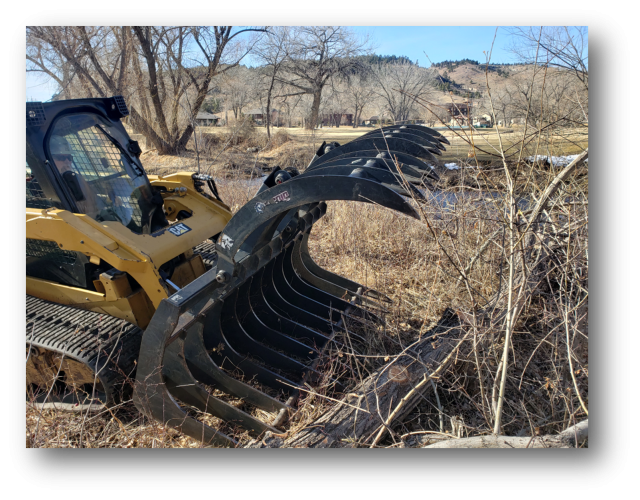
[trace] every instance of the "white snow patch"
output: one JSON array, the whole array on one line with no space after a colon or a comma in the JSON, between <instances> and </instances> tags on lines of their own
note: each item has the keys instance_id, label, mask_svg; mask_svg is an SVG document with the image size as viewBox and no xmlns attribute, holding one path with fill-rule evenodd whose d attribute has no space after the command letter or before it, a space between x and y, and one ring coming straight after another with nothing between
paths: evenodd
<instances>
[{"instance_id":1,"label":"white snow patch","mask_svg":"<svg viewBox=\"0 0 640 500\"><path fill-rule=\"evenodd\" d=\"M568 165L579 156L577 153L576 155L558 156L554 156L538 155L537 157L531 156L526 159L532 162L538 160L546 161L552 164L557 167L563 167ZM588 162L587 158L584 162Z\"/></svg>"},{"instance_id":2,"label":"white snow patch","mask_svg":"<svg viewBox=\"0 0 640 500\"><path fill-rule=\"evenodd\" d=\"M456 163L448 163L443 165L450 170L456 170L460 168Z\"/></svg>"}]
</instances>

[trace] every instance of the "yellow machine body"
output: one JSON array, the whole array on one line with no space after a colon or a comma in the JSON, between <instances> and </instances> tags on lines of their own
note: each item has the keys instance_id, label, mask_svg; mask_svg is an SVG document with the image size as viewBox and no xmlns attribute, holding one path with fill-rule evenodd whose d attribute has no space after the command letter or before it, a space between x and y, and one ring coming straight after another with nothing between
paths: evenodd
<instances>
[{"instance_id":1,"label":"yellow machine body","mask_svg":"<svg viewBox=\"0 0 640 500\"><path fill-rule=\"evenodd\" d=\"M99 222L84 214L76 214L66 210L26 208L26 235L27 239L53 241L62 250L83 253L96 265L103 261L127 275L141 286L134 292L124 274L114 276L103 272L93 283L97 291L65 285L51 281L27 276L25 293L45 300L99 312L124 319L142 328L146 327L162 299L169 297L173 292L161 277L159 267L177 256L184 255L181 264L174 270L171 281L181 288L207 271L201 256L192 252L193 248L222 230L233 215L224 203L196 190L191 172L180 172L164 176L148 176L151 186L163 188L162 193L166 217L172 224L176 223L178 214L188 212L191 216L182 220L190 230L177 236L169 230L171 226L152 234L136 234L118 221Z\"/></svg>"}]
</instances>

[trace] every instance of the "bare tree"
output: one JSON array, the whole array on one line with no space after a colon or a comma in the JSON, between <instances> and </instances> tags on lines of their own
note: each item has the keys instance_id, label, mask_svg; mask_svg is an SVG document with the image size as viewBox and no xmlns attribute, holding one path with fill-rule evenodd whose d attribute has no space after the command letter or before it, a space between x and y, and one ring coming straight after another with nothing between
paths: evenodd
<instances>
[{"instance_id":1,"label":"bare tree","mask_svg":"<svg viewBox=\"0 0 640 500\"><path fill-rule=\"evenodd\" d=\"M231 110L236 121L241 117L244 108L254 100L255 96L255 88L253 84L253 76L248 68L244 66L240 66L230 70L220 77L219 82L221 94L223 95L226 109Z\"/></svg>"},{"instance_id":2,"label":"bare tree","mask_svg":"<svg viewBox=\"0 0 640 500\"><path fill-rule=\"evenodd\" d=\"M291 90L285 94L289 96L307 94L313 96L307 128L314 128L317 124L323 89L332 78L344 74L358 65L354 57L367 52L367 40L358 40L353 32L344 26L305 26L292 28L290 39L291 43L287 45L287 51L282 74L276 78L288 86Z\"/></svg>"},{"instance_id":3,"label":"bare tree","mask_svg":"<svg viewBox=\"0 0 640 500\"><path fill-rule=\"evenodd\" d=\"M538 63L571 71L588 91L588 28L584 26L571 27L567 26L544 26L542 27L531 27L523 28L519 27L507 28L508 32L513 36L511 48L524 64L531 64L537 59Z\"/></svg>"},{"instance_id":4,"label":"bare tree","mask_svg":"<svg viewBox=\"0 0 640 500\"><path fill-rule=\"evenodd\" d=\"M347 82L345 96L354 112L354 118L353 127L356 129L361 122L363 110L372 102L376 95L372 76L369 71L358 71L355 76L350 77Z\"/></svg>"},{"instance_id":5,"label":"bare tree","mask_svg":"<svg viewBox=\"0 0 640 500\"><path fill-rule=\"evenodd\" d=\"M271 138L270 130L271 122L271 107L274 95L274 90L279 82L276 79L285 61L287 54L287 46L290 42L290 27L283 26L281 27L271 27L266 35L256 47L255 53L260 61L267 67L264 76L267 81L267 90L265 98L266 117L265 122L266 130L268 138Z\"/></svg>"},{"instance_id":6,"label":"bare tree","mask_svg":"<svg viewBox=\"0 0 640 500\"><path fill-rule=\"evenodd\" d=\"M64 73L60 74L61 64L49 64L54 58L42 54L55 54L59 61L69 66L83 84L82 97L124 94L129 100L131 125L153 143L160 154L174 154L184 149L194 130L194 118L208 94L210 84L216 75L237 66L248 50L246 45L238 43L237 35L249 31L262 31L252 28L234 31L231 26L213 27L77 27L64 26L60 27L27 27L28 59L32 69L54 74L64 85ZM195 91L187 103L187 91Z\"/></svg>"},{"instance_id":7,"label":"bare tree","mask_svg":"<svg viewBox=\"0 0 640 500\"><path fill-rule=\"evenodd\" d=\"M435 70L423 68L413 64L405 63L401 64L395 63L386 63L374 66L373 73L376 83L377 93L384 103L386 110L396 123L408 120L411 112L415 108L417 98L425 98L434 92Z\"/></svg>"}]
</instances>

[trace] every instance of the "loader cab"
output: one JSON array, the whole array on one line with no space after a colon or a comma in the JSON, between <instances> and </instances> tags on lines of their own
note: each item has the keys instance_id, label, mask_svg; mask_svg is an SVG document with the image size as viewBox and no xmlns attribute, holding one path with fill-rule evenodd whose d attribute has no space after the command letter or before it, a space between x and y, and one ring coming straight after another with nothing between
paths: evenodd
<instances>
[{"instance_id":1,"label":"loader cab","mask_svg":"<svg viewBox=\"0 0 640 500\"><path fill-rule=\"evenodd\" d=\"M148 179L140 166L136 164L131 155L121 146L124 138L118 137L118 131L109 121L98 115L87 113L75 113L57 117L45 139L45 149L48 153L49 164L54 168L68 194L69 204L75 208L74 212L85 214L98 221L118 221L136 233L149 233L151 218L156 206Z\"/></svg>"},{"instance_id":2,"label":"loader cab","mask_svg":"<svg viewBox=\"0 0 640 500\"><path fill-rule=\"evenodd\" d=\"M46 103L27 103L27 178L37 185L27 189L27 207L35 204L34 209L46 205L86 215L98 221L118 221L137 234L148 234L167 224L161 209L162 201L160 194L155 195L138 158L141 151L136 142L130 140L119 119L129 113L120 97L104 99L83 99Z\"/></svg>"},{"instance_id":3,"label":"loader cab","mask_svg":"<svg viewBox=\"0 0 640 500\"><path fill-rule=\"evenodd\" d=\"M136 234L150 234L168 224L162 209L162 195L154 192L139 160L140 149L135 141L131 141L120 120L129 113L121 97L68 100L48 103L27 103L26 152L26 205L28 210L61 209L90 217L98 222L109 221L119 222ZM27 275L71 286L92 289L93 277L104 269L92 263L80 252L65 251L52 241L27 239Z\"/></svg>"}]
</instances>

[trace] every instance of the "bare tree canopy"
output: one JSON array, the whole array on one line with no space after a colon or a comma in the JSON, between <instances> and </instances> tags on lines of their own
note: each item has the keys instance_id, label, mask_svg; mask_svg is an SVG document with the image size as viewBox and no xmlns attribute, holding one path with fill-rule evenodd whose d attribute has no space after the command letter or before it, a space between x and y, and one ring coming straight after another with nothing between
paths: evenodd
<instances>
[{"instance_id":1,"label":"bare tree canopy","mask_svg":"<svg viewBox=\"0 0 640 500\"><path fill-rule=\"evenodd\" d=\"M391 63L376 65L373 69L373 73L376 83L377 93L383 102L384 109L396 123L408 120L416 102L416 98L425 98L434 92L435 71L407 63L397 64Z\"/></svg>"},{"instance_id":2,"label":"bare tree canopy","mask_svg":"<svg viewBox=\"0 0 640 500\"><path fill-rule=\"evenodd\" d=\"M129 104L131 125L151 141L160 154L174 154L185 149L194 129L194 119L208 94L213 77L238 65L247 52L252 41L235 38L243 32L265 30L250 28L235 31L232 26L192 27L91 27L62 26L58 27L27 27L27 71L37 71L47 74L59 84L65 98L103 96L120 94L125 96Z\"/></svg>"},{"instance_id":3,"label":"bare tree canopy","mask_svg":"<svg viewBox=\"0 0 640 500\"><path fill-rule=\"evenodd\" d=\"M296 95L309 94L313 96L309 121L306 127L313 128L317 124L323 89L332 78L344 74L358 66L358 61L353 58L368 52L368 40L359 40L349 28L342 26L301 26L292 28L286 50L286 58L283 66L284 72L276 79L285 84L291 89L286 95Z\"/></svg>"},{"instance_id":4,"label":"bare tree canopy","mask_svg":"<svg viewBox=\"0 0 640 500\"><path fill-rule=\"evenodd\" d=\"M538 64L544 64L572 71L584 85L585 89L588 89L588 28L584 26L571 27L567 26L544 26L540 27L529 27L525 28L517 27L506 29L514 37L511 49L520 59L524 64L533 64L536 60Z\"/></svg>"}]
</instances>

